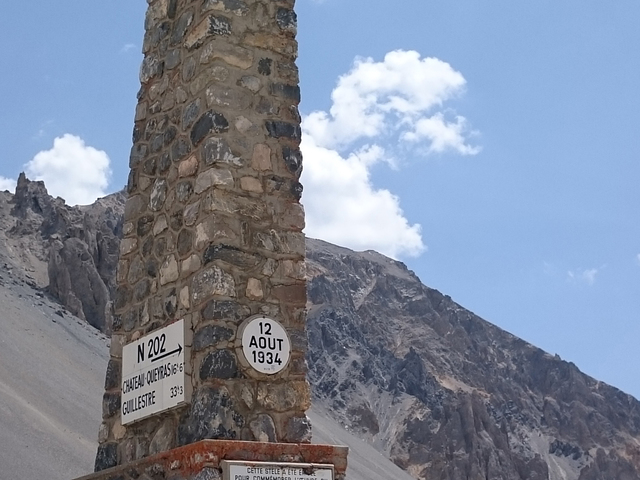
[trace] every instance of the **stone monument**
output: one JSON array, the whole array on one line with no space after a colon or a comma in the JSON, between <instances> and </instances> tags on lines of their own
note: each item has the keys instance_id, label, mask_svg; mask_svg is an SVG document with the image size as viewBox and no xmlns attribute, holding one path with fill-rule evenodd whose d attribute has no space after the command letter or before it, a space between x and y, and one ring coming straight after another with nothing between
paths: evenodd
<instances>
[{"instance_id":1,"label":"stone monument","mask_svg":"<svg viewBox=\"0 0 640 480\"><path fill-rule=\"evenodd\" d=\"M302 166L298 76L294 0L147 0L141 83L135 117L124 229L118 268L111 355L106 375L102 422L94 473L84 479L191 478L274 479L345 478L347 448L311 445L311 425L305 414L311 403L306 375L306 310L304 213L299 201L303 190L299 180Z\"/></svg>"}]
</instances>

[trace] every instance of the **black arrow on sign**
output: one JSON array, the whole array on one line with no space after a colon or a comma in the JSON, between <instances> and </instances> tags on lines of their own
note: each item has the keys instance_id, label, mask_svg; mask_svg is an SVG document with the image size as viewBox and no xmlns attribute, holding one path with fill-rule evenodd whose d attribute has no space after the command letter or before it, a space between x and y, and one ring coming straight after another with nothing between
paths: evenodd
<instances>
[{"instance_id":1,"label":"black arrow on sign","mask_svg":"<svg viewBox=\"0 0 640 480\"><path fill-rule=\"evenodd\" d=\"M154 362L163 359L177 353L179 356L183 349L181 345L179 344L177 349L174 350L170 352L168 352L160 356L158 356L152 359L151 362Z\"/></svg>"}]
</instances>

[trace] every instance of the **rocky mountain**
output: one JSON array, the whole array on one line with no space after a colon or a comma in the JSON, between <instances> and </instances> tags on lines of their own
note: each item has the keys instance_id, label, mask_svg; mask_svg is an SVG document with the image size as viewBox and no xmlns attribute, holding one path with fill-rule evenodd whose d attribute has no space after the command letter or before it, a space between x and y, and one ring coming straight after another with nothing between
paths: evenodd
<instances>
[{"instance_id":1,"label":"rocky mountain","mask_svg":"<svg viewBox=\"0 0 640 480\"><path fill-rule=\"evenodd\" d=\"M406 266L372 251L358 253L310 238L307 244L307 265L309 304L309 376L314 396L313 420L331 418L376 449L416 479L461 480L640 480L640 403L631 396L581 373L576 366L550 355L474 315L440 292L425 286ZM67 207L61 199L52 199L41 182L31 182L21 175L15 195L0 192L0 264L11 277L30 287L42 288L78 316L107 333L124 199L123 194L115 194L86 207ZM405 474L385 468L382 478L401 478ZM344 430L324 427L325 438L333 438ZM366 465L371 454L362 454L359 466ZM374 480L374 472L361 473L360 478Z\"/></svg>"},{"instance_id":2,"label":"rocky mountain","mask_svg":"<svg viewBox=\"0 0 640 480\"><path fill-rule=\"evenodd\" d=\"M30 181L22 173L18 180L14 196L8 192L0 192L0 262L31 282L32 286L44 287L72 313L100 330L108 332L111 325L111 299L115 291L115 270L118 258L125 198L123 193L112 194L88 206L69 207L61 198L52 198L41 181Z\"/></svg>"},{"instance_id":3,"label":"rocky mountain","mask_svg":"<svg viewBox=\"0 0 640 480\"><path fill-rule=\"evenodd\" d=\"M462 480L498 479L529 480L631 480L640 478L640 401L583 373L573 364L560 360L487 322L455 303L451 298L425 286L404 265L372 251L358 253L310 238L307 243L309 292L310 377L316 400L352 432L358 433L417 479Z\"/></svg>"}]
</instances>

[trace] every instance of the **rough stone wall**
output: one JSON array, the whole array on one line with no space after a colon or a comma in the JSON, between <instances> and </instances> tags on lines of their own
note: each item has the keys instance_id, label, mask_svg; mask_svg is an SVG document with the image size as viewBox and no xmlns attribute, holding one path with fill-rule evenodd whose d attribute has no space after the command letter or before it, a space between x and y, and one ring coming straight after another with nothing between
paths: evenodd
<instances>
[{"instance_id":1,"label":"rough stone wall","mask_svg":"<svg viewBox=\"0 0 640 480\"><path fill-rule=\"evenodd\" d=\"M305 413L310 404L304 356L306 351L303 210L299 202L302 188L298 180L301 172L299 99L294 0L150 0L145 22L144 55L130 162L131 169L117 278L111 357L106 378L96 471L208 438L294 443L310 441L310 426ZM191 405L122 427L120 422L122 345L183 317L188 325L186 368L192 392ZM237 329L245 318L263 313L283 323L292 340L292 357L287 369L269 378L252 370L236 356Z\"/></svg>"}]
</instances>

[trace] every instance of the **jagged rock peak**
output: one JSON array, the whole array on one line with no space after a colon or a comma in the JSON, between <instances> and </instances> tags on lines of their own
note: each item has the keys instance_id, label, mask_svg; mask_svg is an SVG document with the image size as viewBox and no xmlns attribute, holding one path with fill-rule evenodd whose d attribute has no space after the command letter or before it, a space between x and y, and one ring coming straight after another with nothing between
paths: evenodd
<instances>
[{"instance_id":1,"label":"jagged rock peak","mask_svg":"<svg viewBox=\"0 0 640 480\"><path fill-rule=\"evenodd\" d=\"M125 200L124 192L118 192L97 200L94 204L85 206L68 206L62 198L54 198L50 196L43 181L31 181L22 172L18 180L16 190L10 201L13 206L10 213L5 210L0 213L6 217L2 223L11 226L6 233L6 242L14 264L23 270L42 273L36 277L48 279L37 283L45 288L74 314L103 331L108 331L111 323L111 298L115 290L115 272L117 264Z\"/></svg>"}]
</instances>

